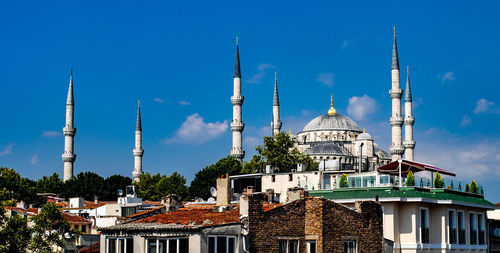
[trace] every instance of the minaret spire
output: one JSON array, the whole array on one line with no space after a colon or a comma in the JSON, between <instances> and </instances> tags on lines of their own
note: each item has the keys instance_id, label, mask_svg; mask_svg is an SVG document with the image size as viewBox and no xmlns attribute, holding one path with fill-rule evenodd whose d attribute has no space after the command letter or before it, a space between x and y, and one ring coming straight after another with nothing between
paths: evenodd
<instances>
[{"instance_id":1,"label":"minaret spire","mask_svg":"<svg viewBox=\"0 0 500 253\"><path fill-rule=\"evenodd\" d=\"M390 147L390 152L392 155L392 159L393 161L397 160L402 157L404 151L402 143L402 132L403 118L401 114L401 105L402 91L400 87L399 63L397 46L396 39L396 29L394 25L393 29L394 33L394 38L392 60L391 74L392 76L392 86L389 92L390 96L392 100L392 114L390 118L390 122L392 131L392 144Z\"/></svg>"},{"instance_id":2,"label":"minaret spire","mask_svg":"<svg viewBox=\"0 0 500 253\"><path fill-rule=\"evenodd\" d=\"M142 126L141 119L140 104L140 100L138 100L138 106L137 117L135 135L135 148L133 149L134 161L134 165L133 178L136 183L140 180L140 176L143 174L142 167L142 157L144 153L144 151L142 147Z\"/></svg>"},{"instance_id":3,"label":"minaret spire","mask_svg":"<svg viewBox=\"0 0 500 253\"><path fill-rule=\"evenodd\" d=\"M405 139L403 143L405 150L405 159L414 160L414 148L416 143L413 138L413 127L415 119L412 115L412 100L410 84L409 71L409 66L407 66L407 81L406 85L405 104L405 116L404 120L405 132Z\"/></svg>"},{"instance_id":4,"label":"minaret spire","mask_svg":"<svg viewBox=\"0 0 500 253\"><path fill-rule=\"evenodd\" d=\"M242 161L245 155L245 151L243 151L242 144L242 133L244 129L244 124L242 120L242 105L244 101L244 98L241 94L241 75L239 53L238 36L236 39L236 51L235 68L233 80L233 95L231 98L231 102L233 106L233 119L231 123L232 137L232 148L230 152L230 155L239 160Z\"/></svg>"},{"instance_id":5,"label":"minaret spire","mask_svg":"<svg viewBox=\"0 0 500 253\"><path fill-rule=\"evenodd\" d=\"M330 104L331 106L328 112L328 115L336 115L337 113L333 106L333 94L331 94Z\"/></svg>"},{"instance_id":6,"label":"minaret spire","mask_svg":"<svg viewBox=\"0 0 500 253\"><path fill-rule=\"evenodd\" d=\"M280 120L280 110L279 99L277 81L277 72L275 72L274 92L273 103L273 118L271 123L272 131L273 135L274 135L280 132L282 124Z\"/></svg>"},{"instance_id":7,"label":"minaret spire","mask_svg":"<svg viewBox=\"0 0 500 253\"><path fill-rule=\"evenodd\" d=\"M76 133L76 129L74 126L74 106L73 81L73 71L71 67L70 79L67 98L66 109L66 122L63 131L65 138L64 153L62 154L62 158L64 166L63 176L63 180L66 181L73 177L74 163L76 159L76 155L74 153L74 137Z\"/></svg>"}]
</instances>

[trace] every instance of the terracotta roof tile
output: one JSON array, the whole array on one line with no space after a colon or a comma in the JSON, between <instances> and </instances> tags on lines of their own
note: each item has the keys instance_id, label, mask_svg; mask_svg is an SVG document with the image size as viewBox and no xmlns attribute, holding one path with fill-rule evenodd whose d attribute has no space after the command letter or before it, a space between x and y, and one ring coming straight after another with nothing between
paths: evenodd
<instances>
[{"instance_id":1,"label":"terracotta roof tile","mask_svg":"<svg viewBox=\"0 0 500 253\"><path fill-rule=\"evenodd\" d=\"M91 221L84 218L78 215L73 215L66 213L62 212L63 215L66 221L68 221L70 223L77 223L82 224L80 223L89 224L91 223Z\"/></svg>"}]
</instances>

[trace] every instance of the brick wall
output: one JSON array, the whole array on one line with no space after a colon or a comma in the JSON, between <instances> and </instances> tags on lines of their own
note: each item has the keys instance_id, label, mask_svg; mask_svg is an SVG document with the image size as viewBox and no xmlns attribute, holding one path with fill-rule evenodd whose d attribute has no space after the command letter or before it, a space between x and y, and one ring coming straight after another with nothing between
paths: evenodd
<instances>
[{"instance_id":1,"label":"brick wall","mask_svg":"<svg viewBox=\"0 0 500 253\"><path fill-rule=\"evenodd\" d=\"M351 210L344 206L323 198L317 198L307 197L265 212L262 209L262 201L266 197L262 194L251 194L249 198L249 230L250 252L278 252L279 246L279 239L299 239L299 252L306 252L306 240L315 240L318 246L316 252L344 252L344 240L356 240L359 253L366 252L382 252L383 235L382 230L382 213L380 205L375 202L364 202L360 204L360 212Z\"/></svg>"}]
</instances>

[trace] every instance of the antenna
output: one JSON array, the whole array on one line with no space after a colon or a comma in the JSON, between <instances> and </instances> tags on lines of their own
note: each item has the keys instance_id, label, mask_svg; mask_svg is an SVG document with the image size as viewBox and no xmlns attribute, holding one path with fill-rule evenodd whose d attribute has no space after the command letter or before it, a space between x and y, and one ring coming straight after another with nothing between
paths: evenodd
<instances>
[{"instance_id":1,"label":"antenna","mask_svg":"<svg viewBox=\"0 0 500 253\"><path fill-rule=\"evenodd\" d=\"M217 194L216 188L212 187L210 188L210 192L213 198L214 197L215 198Z\"/></svg>"}]
</instances>

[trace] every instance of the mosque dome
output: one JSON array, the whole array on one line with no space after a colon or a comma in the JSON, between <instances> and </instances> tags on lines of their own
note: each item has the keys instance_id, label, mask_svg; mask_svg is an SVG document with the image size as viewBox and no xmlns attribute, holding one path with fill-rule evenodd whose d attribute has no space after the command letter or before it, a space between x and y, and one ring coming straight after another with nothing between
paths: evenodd
<instances>
[{"instance_id":1,"label":"mosque dome","mask_svg":"<svg viewBox=\"0 0 500 253\"><path fill-rule=\"evenodd\" d=\"M356 139L357 140L373 140L373 139L370 134L369 134L364 131L364 132L359 135L358 136Z\"/></svg>"},{"instance_id":2,"label":"mosque dome","mask_svg":"<svg viewBox=\"0 0 500 253\"><path fill-rule=\"evenodd\" d=\"M353 120L348 117L338 114L339 113L331 114L330 113L315 118L308 123L303 129L302 132L317 131L331 131L329 130L336 131L348 131L357 132L361 133L362 131L360 127Z\"/></svg>"}]
</instances>

